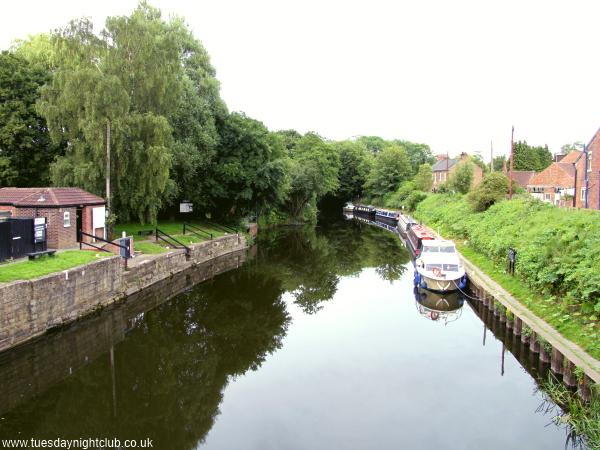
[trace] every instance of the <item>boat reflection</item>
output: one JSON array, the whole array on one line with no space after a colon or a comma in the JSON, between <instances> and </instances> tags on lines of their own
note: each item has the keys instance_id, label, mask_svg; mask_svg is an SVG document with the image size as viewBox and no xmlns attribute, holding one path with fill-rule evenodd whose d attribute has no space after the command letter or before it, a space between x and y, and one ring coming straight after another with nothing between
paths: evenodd
<instances>
[{"instance_id":1,"label":"boat reflection","mask_svg":"<svg viewBox=\"0 0 600 450\"><path fill-rule=\"evenodd\" d=\"M447 292L435 292L415 286L414 291L416 308L422 316L430 320L443 323L446 325L451 322L458 320L462 314L462 308L465 300L459 291Z\"/></svg>"}]
</instances>

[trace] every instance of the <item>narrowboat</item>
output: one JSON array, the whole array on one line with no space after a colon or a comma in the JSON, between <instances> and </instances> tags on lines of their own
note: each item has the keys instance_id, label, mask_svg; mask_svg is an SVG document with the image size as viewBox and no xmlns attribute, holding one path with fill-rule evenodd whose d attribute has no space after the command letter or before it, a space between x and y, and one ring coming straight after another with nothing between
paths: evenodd
<instances>
[{"instance_id":1,"label":"narrowboat","mask_svg":"<svg viewBox=\"0 0 600 450\"><path fill-rule=\"evenodd\" d=\"M435 236L428 231L424 226L418 224L414 224L407 230L407 240L408 246L416 259L420 254L423 243L423 241L428 240L434 240Z\"/></svg>"},{"instance_id":2,"label":"narrowboat","mask_svg":"<svg viewBox=\"0 0 600 450\"><path fill-rule=\"evenodd\" d=\"M464 299L460 291L440 293L430 291L416 286L414 292L416 303L416 307L419 313L424 317L435 322L447 324L456 320L461 316L464 303Z\"/></svg>"},{"instance_id":3,"label":"narrowboat","mask_svg":"<svg viewBox=\"0 0 600 450\"><path fill-rule=\"evenodd\" d=\"M421 250L415 262L414 285L433 291L440 292L447 292L465 289L467 282L467 276L453 241L435 239L422 240Z\"/></svg>"},{"instance_id":4,"label":"narrowboat","mask_svg":"<svg viewBox=\"0 0 600 450\"><path fill-rule=\"evenodd\" d=\"M399 213L395 211L393 211L382 209L377 209L376 208L375 213L377 219L382 219L397 222L399 217Z\"/></svg>"},{"instance_id":5,"label":"narrowboat","mask_svg":"<svg viewBox=\"0 0 600 450\"><path fill-rule=\"evenodd\" d=\"M410 227L411 227L418 224L410 217L405 215L399 214L398 223L398 230L401 236L405 239L407 238L407 233Z\"/></svg>"},{"instance_id":6,"label":"narrowboat","mask_svg":"<svg viewBox=\"0 0 600 450\"><path fill-rule=\"evenodd\" d=\"M344 213L353 213L355 208L355 206L350 202L349 202L344 205L343 210Z\"/></svg>"},{"instance_id":7,"label":"narrowboat","mask_svg":"<svg viewBox=\"0 0 600 450\"><path fill-rule=\"evenodd\" d=\"M360 204L355 206L354 211L356 213L365 214L371 216L375 216L375 211L376 211L374 207L370 205L364 205Z\"/></svg>"}]
</instances>

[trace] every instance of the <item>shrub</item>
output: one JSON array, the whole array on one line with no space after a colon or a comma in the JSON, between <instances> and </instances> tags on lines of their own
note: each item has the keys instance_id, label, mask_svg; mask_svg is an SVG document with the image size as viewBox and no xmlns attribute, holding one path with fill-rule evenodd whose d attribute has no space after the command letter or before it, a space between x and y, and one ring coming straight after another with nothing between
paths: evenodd
<instances>
[{"instance_id":1,"label":"shrub","mask_svg":"<svg viewBox=\"0 0 600 450\"><path fill-rule=\"evenodd\" d=\"M427 194L421 191L413 191L407 198L404 203L408 210L413 211L416 209L417 205L421 202L426 198L427 198Z\"/></svg>"},{"instance_id":2,"label":"shrub","mask_svg":"<svg viewBox=\"0 0 600 450\"><path fill-rule=\"evenodd\" d=\"M502 172L495 172L487 175L483 180L468 196L468 200L472 207L476 211L484 211L486 210L495 203L506 198L509 190L509 180Z\"/></svg>"},{"instance_id":3,"label":"shrub","mask_svg":"<svg viewBox=\"0 0 600 450\"><path fill-rule=\"evenodd\" d=\"M471 188L473 181L474 173L474 168L472 163L468 161L460 163L459 164L455 172L451 176L448 182L450 188L459 193L464 194L468 193Z\"/></svg>"},{"instance_id":4,"label":"shrub","mask_svg":"<svg viewBox=\"0 0 600 450\"><path fill-rule=\"evenodd\" d=\"M412 181L404 181L396 191L387 198L384 204L388 207L395 208L401 208L405 205L405 201L412 192L416 190L416 184Z\"/></svg>"}]
</instances>

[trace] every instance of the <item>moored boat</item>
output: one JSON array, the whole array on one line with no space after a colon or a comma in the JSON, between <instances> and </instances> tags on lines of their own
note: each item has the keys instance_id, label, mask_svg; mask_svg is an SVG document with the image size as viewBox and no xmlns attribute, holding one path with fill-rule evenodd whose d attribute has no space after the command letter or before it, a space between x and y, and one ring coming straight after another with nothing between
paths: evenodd
<instances>
[{"instance_id":1,"label":"moored boat","mask_svg":"<svg viewBox=\"0 0 600 450\"><path fill-rule=\"evenodd\" d=\"M396 211L387 210L383 209L375 209L375 214L378 219L382 219L397 222L399 217L399 213Z\"/></svg>"},{"instance_id":2,"label":"moored boat","mask_svg":"<svg viewBox=\"0 0 600 450\"><path fill-rule=\"evenodd\" d=\"M374 207L370 205L366 205L358 204L359 205L355 205L354 212L356 213L365 214L370 216L374 216L376 211Z\"/></svg>"},{"instance_id":3,"label":"moored boat","mask_svg":"<svg viewBox=\"0 0 600 450\"><path fill-rule=\"evenodd\" d=\"M415 286L414 291L417 309L422 316L430 320L440 322L447 324L458 319L461 315L464 302L464 298L459 291L438 293Z\"/></svg>"},{"instance_id":4,"label":"moored boat","mask_svg":"<svg viewBox=\"0 0 600 450\"><path fill-rule=\"evenodd\" d=\"M434 240L435 236L428 231L424 226L418 224L414 224L408 228L407 235L407 243L409 248L413 254L416 259L420 254L423 243L423 241L430 240Z\"/></svg>"},{"instance_id":5,"label":"moored boat","mask_svg":"<svg viewBox=\"0 0 600 450\"><path fill-rule=\"evenodd\" d=\"M453 241L434 239L423 240L421 250L415 262L415 274L414 281L415 285L432 291L443 292L461 290L466 287L467 280L466 273Z\"/></svg>"},{"instance_id":6,"label":"moored boat","mask_svg":"<svg viewBox=\"0 0 600 450\"><path fill-rule=\"evenodd\" d=\"M410 216L402 215L404 214L399 214L398 221L398 230L401 236L405 239L407 238L407 233L410 227L417 225L417 221L416 223Z\"/></svg>"},{"instance_id":7,"label":"moored boat","mask_svg":"<svg viewBox=\"0 0 600 450\"><path fill-rule=\"evenodd\" d=\"M344 213L353 213L355 209L355 207L353 203L349 202L344 205L343 210Z\"/></svg>"}]
</instances>

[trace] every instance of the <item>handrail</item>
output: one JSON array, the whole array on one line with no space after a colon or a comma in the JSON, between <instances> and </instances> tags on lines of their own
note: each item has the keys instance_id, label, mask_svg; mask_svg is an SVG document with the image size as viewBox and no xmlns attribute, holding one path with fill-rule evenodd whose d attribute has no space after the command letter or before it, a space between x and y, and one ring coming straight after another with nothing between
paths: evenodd
<instances>
[{"instance_id":1,"label":"handrail","mask_svg":"<svg viewBox=\"0 0 600 450\"><path fill-rule=\"evenodd\" d=\"M239 234L239 230L233 227L228 226L226 225L218 224L208 221L205 222L213 228L220 229L220 231L231 232L238 234Z\"/></svg>"},{"instance_id":2,"label":"handrail","mask_svg":"<svg viewBox=\"0 0 600 450\"><path fill-rule=\"evenodd\" d=\"M161 240L169 245L179 249L181 248L185 249L186 256L190 256L191 249L183 243L178 240L174 237L157 228L156 227L155 232L156 241ZM173 243L174 241L176 244L175 246ZM169 239L172 241L170 243ZM162 237L165 236L166 238Z\"/></svg>"},{"instance_id":3,"label":"handrail","mask_svg":"<svg viewBox=\"0 0 600 450\"><path fill-rule=\"evenodd\" d=\"M112 253L111 251L99 246L92 243L83 241L83 236L86 236L113 246L117 247L126 251L125 256L121 256L124 260L127 267L127 258L132 256L129 253L130 250L127 246L119 244L91 234L84 232L81 229L80 234L80 238L79 242L80 246L80 250L82 250L84 245L89 246L101 251Z\"/></svg>"},{"instance_id":4,"label":"handrail","mask_svg":"<svg viewBox=\"0 0 600 450\"><path fill-rule=\"evenodd\" d=\"M212 233L210 233L202 229L197 225L192 224L190 223L184 222L183 225L183 234L185 235L188 228L191 233L194 234L199 237L202 238L202 236L198 233L202 233L209 237L212 241L213 237Z\"/></svg>"}]
</instances>

